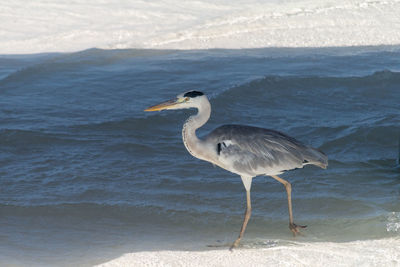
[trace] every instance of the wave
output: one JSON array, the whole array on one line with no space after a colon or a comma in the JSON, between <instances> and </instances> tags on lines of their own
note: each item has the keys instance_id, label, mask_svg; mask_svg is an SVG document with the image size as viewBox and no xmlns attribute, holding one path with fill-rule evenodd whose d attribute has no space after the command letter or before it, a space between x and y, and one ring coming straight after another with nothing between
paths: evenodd
<instances>
[{"instance_id":1,"label":"wave","mask_svg":"<svg viewBox=\"0 0 400 267\"><path fill-rule=\"evenodd\" d=\"M24 84L28 81L33 84L35 80L41 83L44 79L48 82L54 81L57 84L60 75L68 79L77 80L81 72L90 69L97 71L98 66L102 71L103 78L114 79L116 75L115 70L109 78L106 72L112 71L114 66L118 65L118 75L127 74L123 71L133 68L130 60L141 57L149 58L173 54L179 58L184 58L189 56L187 54L174 50L131 49L104 50L102 49L89 49L83 51L71 53L57 53L39 56L34 57L33 62L26 64L21 68L16 68L0 79L1 90L18 87L25 88ZM334 76L330 77L306 76L302 77L278 76L266 76L261 82L265 82L266 86L274 84L274 81L286 80L295 83L297 78L300 82L306 83L308 81L324 83L334 82L344 77L354 78L356 83L358 82L357 77L353 77L344 75L339 77ZM389 70L384 70L377 72L370 76L362 77L366 84L371 81L378 82L387 80L389 82L397 77L394 81L398 81L398 74ZM240 59L243 55L240 51L228 50L214 50L211 54L217 58L229 56ZM268 54L275 54L275 52L267 49L253 49L250 54L256 57L263 53L264 50ZM353 49L347 48L334 52L332 49L322 50L324 54L335 53L341 54ZM211 55L206 52L202 53L193 51L192 53L195 58L207 58ZM247 88L261 81L255 79L253 82L241 85ZM305 54L321 53L320 49L311 49ZM214 63L205 61L204 68L212 67ZM370 51L366 48L359 48L365 52ZM234 87L226 91L235 91Z\"/></svg>"},{"instance_id":2,"label":"wave","mask_svg":"<svg viewBox=\"0 0 400 267\"><path fill-rule=\"evenodd\" d=\"M71 136L62 135L53 133L48 133L37 131L28 130L10 129L4 129L0 131L0 145L4 147L10 146L10 147L30 145L45 144L51 143L55 144L60 143L78 143L83 140L75 139Z\"/></svg>"},{"instance_id":3,"label":"wave","mask_svg":"<svg viewBox=\"0 0 400 267\"><path fill-rule=\"evenodd\" d=\"M342 76L338 77L332 76L285 76L277 75L267 76L261 79L257 79L242 85L233 87L226 90L215 98L223 100L228 97L235 98L244 95L256 98L264 94L280 94L285 95L285 93L293 94L299 90L321 90L335 88L342 89L342 91L349 89L350 91L346 93L348 95L352 93L351 91L357 89L363 92L363 96L373 95L379 97L385 97L380 91L376 91L377 87L384 90L391 89L400 82L400 72L388 70L383 70L381 71L377 71L369 75L363 76ZM327 92L337 94L338 90L333 92ZM339 88L345 86L347 88Z\"/></svg>"},{"instance_id":4,"label":"wave","mask_svg":"<svg viewBox=\"0 0 400 267\"><path fill-rule=\"evenodd\" d=\"M398 135L398 129L392 126L368 126L364 127L359 127L344 131L338 134L337 138L331 141L324 144L323 147L327 149L332 149L336 148L345 147L350 148L347 146L351 143L353 147L357 147L361 144L365 143L365 140L368 140L369 145L375 144L377 147L387 147L393 145L394 141Z\"/></svg>"},{"instance_id":5,"label":"wave","mask_svg":"<svg viewBox=\"0 0 400 267\"><path fill-rule=\"evenodd\" d=\"M29 64L25 67L18 69L18 68L1 79L0 80L0 86L5 87L9 85L15 86L16 83L24 83L26 80L32 82L43 78L44 76L48 80L59 73L79 73L83 69L87 68L106 67L111 68L114 64L118 64L123 61L138 57L150 57L166 55L174 52L170 50L132 49L107 50L97 49L94 48L72 53L52 53L35 57L34 63Z\"/></svg>"},{"instance_id":6,"label":"wave","mask_svg":"<svg viewBox=\"0 0 400 267\"><path fill-rule=\"evenodd\" d=\"M344 144L352 144L357 145L367 140L378 145L387 146L391 144L391 138L397 141L398 123L399 117L395 110L382 112L373 110L374 105L396 106L396 96L397 92L396 85L400 83L400 73L387 70L376 72L370 75L358 77L330 77L308 76L304 77L292 76L268 76L262 79L258 79L242 85L232 87L220 93L213 94L211 101L217 122L212 120L212 126L224 123L228 123L232 116L236 116L236 110L246 110L248 105L263 113L273 115L276 109L284 102L284 107L291 107L286 110L278 109L289 117L287 123L291 124L290 116L297 116L293 112L307 116L312 116L316 112L321 112L327 117L322 119L317 123L304 128L301 124L295 124L291 127L304 134L321 134L331 138L323 144L328 149L340 146ZM151 133L157 124L157 131L175 132L179 134L181 125L193 111L176 111L172 117L170 113L139 113L139 117L98 123L72 126L71 128L83 131L119 132L145 134ZM341 120L337 120L338 113L348 109L349 113L343 112ZM224 117L229 119L227 121L221 121ZM324 121L333 120L324 125ZM350 114L357 114L355 117Z\"/></svg>"},{"instance_id":7,"label":"wave","mask_svg":"<svg viewBox=\"0 0 400 267\"><path fill-rule=\"evenodd\" d=\"M213 107L213 118L204 128L209 131L222 124L233 123L249 124L281 130L302 140L306 141L316 136L320 143L312 144L337 155L343 154L352 155L359 153L363 155L372 149L380 155L384 154L386 149L397 142L399 116L396 109L398 100L397 86L400 82L400 72L383 70L364 76L349 76L345 77L325 76L293 76L271 75L242 84L213 94L210 101ZM105 141L111 136L116 140L107 149L114 150L124 144L133 144L138 151L148 151L150 146L142 144L144 140L152 143L175 140L173 144L180 144L180 135L182 124L193 111L176 111L172 117L170 113L144 113L139 105L140 110L136 110L134 117L110 119L110 116L97 119L92 123L77 123L70 120L66 121L69 125L53 127L55 129L31 129L27 130L7 128L0 131L0 144L6 147L26 145L67 144L81 144L85 142ZM17 72L0 82L6 83L14 81L24 82L31 75L36 76L39 72L47 76L53 71L57 71L56 65L65 63L69 67L81 65L80 57L97 60L99 65L112 60L123 60L124 56L117 53L95 49L72 55L65 55L61 63L57 62L39 64ZM96 59L99 54L108 54L109 59ZM125 51L132 56L137 52Z\"/></svg>"}]
</instances>

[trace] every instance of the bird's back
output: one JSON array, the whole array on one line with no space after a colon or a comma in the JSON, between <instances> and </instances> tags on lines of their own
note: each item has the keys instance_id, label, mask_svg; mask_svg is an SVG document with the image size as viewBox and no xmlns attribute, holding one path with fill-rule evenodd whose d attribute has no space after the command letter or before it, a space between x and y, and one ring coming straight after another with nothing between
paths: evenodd
<instances>
[{"instance_id":1,"label":"bird's back","mask_svg":"<svg viewBox=\"0 0 400 267\"><path fill-rule=\"evenodd\" d=\"M305 145L293 138L280 132L273 130L256 127L240 125L224 125L215 129L204 138L206 142L214 145L220 162L222 167L240 175L246 175L253 176L265 174L270 175L280 174L284 171L302 167L308 164L316 165L322 168L326 168L328 164L328 160L325 154L317 149Z\"/></svg>"}]
</instances>

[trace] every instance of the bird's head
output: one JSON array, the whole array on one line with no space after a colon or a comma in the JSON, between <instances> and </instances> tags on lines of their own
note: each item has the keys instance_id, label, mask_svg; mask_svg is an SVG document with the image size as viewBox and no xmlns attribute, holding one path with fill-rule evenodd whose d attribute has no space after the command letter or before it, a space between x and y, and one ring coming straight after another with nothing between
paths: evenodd
<instances>
[{"instance_id":1,"label":"bird's head","mask_svg":"<svg viewBox=\"0 0 400 267\"><path fill-rule=\"evenodd\" d=\"M207 98L204 93L197 91L190 91L178 95L175 99L172 99L150 107L144 110L145 111L154 111L169 110L184 109L196 107L199 107L202 101L207 100L208 102Z\"/></svg>"}]
</instances>

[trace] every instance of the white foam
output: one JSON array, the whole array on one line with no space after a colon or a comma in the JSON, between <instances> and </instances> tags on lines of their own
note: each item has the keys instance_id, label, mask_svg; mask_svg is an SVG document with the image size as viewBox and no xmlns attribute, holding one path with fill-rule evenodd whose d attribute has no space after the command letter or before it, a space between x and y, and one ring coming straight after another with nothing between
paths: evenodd
<instances>
[{"instance_id":1,"label":"white foam","mask_svg":"<svg viewBox=\"0 0 400 267\"><path fill-rule=\"evenodd\" d=\"M237 249L231 252L227 249L222 250L202 251L171 251L141 252L126 254L114 260L98 265L103 267L122 266L325 266L400 266L400 239L391 238L390 239L358 241L343 243L319 242L321 243L294 243L288 245L256 249Z\"/></svg>"},{"instance_id":2,"label":"white foam","mask_svg":"<svg viewBox=\"0 0 400 267\"><path fill-rule=\"evenodd\" d=\"M400 212L393 212L388 215L387 231L390 232L400 232Z\"/></svg>"},{"instance_id":3,"label":"white foam","mask_svg":"<svg viewBox=\"0 0 400 267\"><path fill-rule=\"evenodd\" d=\"M294 1L220 0L192 0L188 1L172 0L125 0L115 1L79 0L75 1L63 0L54 1L38 0L32 1L15 0L2 2L0 9L0 54L75 51L93 47L114 49L119 48L195 49L218 48L294 47L352 46L357 45L400 45L400 0L323 0L319 1L303 0Z\"/></svg>"}]
</instances>

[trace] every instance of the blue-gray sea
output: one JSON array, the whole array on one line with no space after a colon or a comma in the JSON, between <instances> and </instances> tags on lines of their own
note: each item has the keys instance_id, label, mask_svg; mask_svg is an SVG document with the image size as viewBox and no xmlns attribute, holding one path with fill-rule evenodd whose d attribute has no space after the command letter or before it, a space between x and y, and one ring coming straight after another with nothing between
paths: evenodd
<instances>
[{"instance_id":1,"label":"blue-gray sea","mask_svg":"<svg viewBox=\"0 0 400 267\"><path fill-rule=\"evenodd\" d=\"M209 245L224 245L234 240L239 232L245 207L245 191L239 176L192 157L182 144L181 131L184 120L195 110L184 110L146 113L145 108L189 90L202 91L209 96L212 107L211 120L197 132L202 135L223 124L245 124L279 130L325 152L330 159L327 171L310 165L281 175L291 183L295 223L308 226L300 237L293 238L288 226L287 202L284 187L269 177L256 177L252 187L253 213L242 243L242 247L268 247L294 240L308 242L340 242L394 237L400 235L400 171L398 167L400 120L400 47L354 47L349 48L279 48L240 50L169 51L161 50L104 50L92 49L74 53L0 56L0 266L88 266L109 260L127 252L161 250L207 250Z\"/></svg>"}]
</instances>

